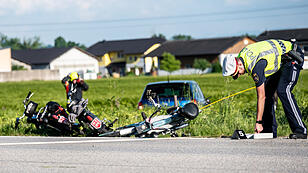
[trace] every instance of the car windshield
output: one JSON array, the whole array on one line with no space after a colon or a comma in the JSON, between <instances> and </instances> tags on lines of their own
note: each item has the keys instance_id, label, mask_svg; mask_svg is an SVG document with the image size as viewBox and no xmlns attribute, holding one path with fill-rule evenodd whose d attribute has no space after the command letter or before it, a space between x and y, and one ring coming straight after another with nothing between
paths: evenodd
<instances>
[{"instance_id":1,"label":"car windshield","mask_svg":"<svg viewBox=\"0 0 308 173\"><path fill-rule=\"evenodd\" d=\"M174 94L175 95L179 98L184 98L182 97L189 98L190 98L190 91L189 84L185 83L168 83L164 84L160 84L148 85L146 89L146 91L151 90L151 93L155 93L158 98L173 98ZM144 94L143 99L146 99L146 97Z\"/></svg>"}]
</instances>

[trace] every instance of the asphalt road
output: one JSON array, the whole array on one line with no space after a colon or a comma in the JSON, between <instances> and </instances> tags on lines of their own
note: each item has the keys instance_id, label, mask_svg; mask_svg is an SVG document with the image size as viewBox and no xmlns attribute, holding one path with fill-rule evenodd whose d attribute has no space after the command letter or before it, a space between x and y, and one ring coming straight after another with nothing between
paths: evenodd
<instances>
[{"instance_id":1,"label":"asphalt road","mask_svg":"<svg viewBox=\"0 0 308 173\"><path fill-rule=\"evenodd\" d=\"M280 138L277 139L241 140L203 138L169 138L147 139L125 138L80 138L68 137L64 138L60 137L8 137L0 136L0 172L89 172L178 172L285 172L308 172L308 140L295 140Z\"/></svg>"}]
</instances>

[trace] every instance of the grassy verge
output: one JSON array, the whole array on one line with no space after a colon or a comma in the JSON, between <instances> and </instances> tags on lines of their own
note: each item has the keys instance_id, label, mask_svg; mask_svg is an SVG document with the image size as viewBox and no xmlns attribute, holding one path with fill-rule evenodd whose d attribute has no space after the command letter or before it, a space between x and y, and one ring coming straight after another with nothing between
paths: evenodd
<instances>
[{"instance_id":1,"label":"grassy verge","mask_svg":"<svg viewBox=\"0 0 308 173\"><path fill-rule=\"evenodd\" d=\"M126 77L118 79L108 79L90 80L86 81L90 87L89 91L84 92L84 98L89 98L89 106L90 110L101 118L113 119L118 116L119 120L115 127L119 127L130 123L134 123L141 120L141 111L137 110L137 104L143 91L145 85L150 82L167 80L167 77L147 77ZM213 105L202 112L196 119L192 121L189 127L183 129L183 132L191 134L193 136L212 136L231 135L235 129L242 129L249 133L253 133L256 110L256 90L251 90ZM39 135L38 131L32 126L28 124L22 124L20 129L16 132L13 128L14 120L23 113L23 107L22 102L29 90L35 93L32 100L38 103L40 107L44 106L48 101L55 101L65 106L65 91L60 81L30 81L28 82L16 82L0 83L1 90L0 91L0 135ZM210 98L213 101L255 85L251 78L247 76L242 77L235 81L230 78L223 78L221 74L208 74L206 75L170 76L170 80L194 80L198 82L205 96ZM308 71L306 70L301 72L299 80L293 92L297 100L303 115L305 123L308 124L308 120L307 116L308 112L308 100L307 96L308 90ZM278 136L286 136L291 132L280 102L279 102L276 114L278 125ZM143 111L149 114L154 110L148 109Z\"/></svg>"}]
</instances>

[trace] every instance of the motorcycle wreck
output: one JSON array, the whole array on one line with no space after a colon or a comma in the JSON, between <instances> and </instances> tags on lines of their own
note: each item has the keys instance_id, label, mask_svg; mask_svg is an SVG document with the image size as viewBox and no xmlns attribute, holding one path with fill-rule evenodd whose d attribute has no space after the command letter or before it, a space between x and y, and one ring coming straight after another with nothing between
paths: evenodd
<instances>
[{"instance_id":1,"label":"motorcycle wreck","mask_svg":"<svg viewBox=\"0 0 308 173\"><path fill-rule=\"evenodd\" d=\"M111 131L111 128L116 120L110 123L106 124L105 121L100 120L97 116L90 112L87 108L87 102L83 105L83 109L79 116L77 117L78 123L75 122L73 123L69 121L69 113L60 105L56 102L51 101L47 103L44 107L41 107L37 112L38 104L30 100L34 93L30 91L27 96L23 101L24 109L23 116L16 118L15 129L18 129L20 123L22 119L26 118L27 123L34 124L37 129L41 132L51 136L55 135L68 136L80 136L78 135L87 136L97 136L102 133Z\"/></svg>"},{"instance_id":2,"label":"motorcycle wreck","mask_svg":"<svg viewBox=\"0 0 308 173\"><path fill-rule=\"evenodd\" d=\"M131 136L140 137L147 137L156 138L160 135L170 134L171 137L176 137L178 136L176 132L178 130L184 128L188 126L190 121L196 118L199 114L199 109L197 105L191 102L187 104L182 107L178 106L167 109L167 115L160 115L154 116L160 112L162 108L160 104L156 103L153 98L156 95L150 92L149 90L147 96L149 101L154 105L155 109L154 113L152 113L148 118L143 111L141 114L143 121L136 123L117 128L113 131L104 133L98 136L105 137L127 137ZM210 100L207 100L207 104L209 104Z\"/></svg>"},{"instance_id":3,"label":"motorcycle wreck","mask_svg":"<svg viewBox=\"0 0 308 173\"><path fill-rule=\"evenodd\" d=\"M143 121L127 125L117 128L114 131L112 128L117 119L111 122L105 119L101 120L87 108L88 101L84 100L80 103L82 110L76 118L78 123L70 121L69 114L63 107L57 103L51 101L37 111L38 104L30 100L33 94L32 92L29 92L27 96L23 102L25 110L22 116L16 119L15 126L17 130L19 124L23 118L27 117L27 123L34 124L38 130L51 130L63 136L89 136L112 137L128 137L132 136L139 137L150 137L155 138L161 135L170 134L171 137L177 137L177 130L187 127L190 121L195 119L199 114L200 110L196 104L191 102L181 107L177 106L167 109L167 115L157 115L162 109L161 105L155 102L155 94L152 94L149 90L148 99L155 106L155 111L148 117L143 111L141 114ZM210 100L207 100L207 104L209 104Z\"/></svg>"}]
</instances>

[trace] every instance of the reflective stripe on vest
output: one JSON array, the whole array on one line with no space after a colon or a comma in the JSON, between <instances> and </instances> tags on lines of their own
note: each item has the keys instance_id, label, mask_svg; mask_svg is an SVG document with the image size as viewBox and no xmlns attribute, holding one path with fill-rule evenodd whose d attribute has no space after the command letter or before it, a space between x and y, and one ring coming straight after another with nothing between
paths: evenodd
<instances>
[{"instance_id":1,"label":"reflective stripe on vest","mask_svg":"<svg viewBox=\"0 0 308 173\"><path fill-rule=\"evenodd\" d=\"M266 77L271 75L278 71L280 68L281 59L281 55L291 50L292 46L291 42L280 40L269 40L261 42L260 42L254 46L258 46L254 48L253 44L245 48L240 52L239 57L242 57L245 62L244 62L246 70L249 74L251 74L253 69L259 60L263 59L267 60L268 63L265 69L265 75ZM260 54L258 51L260 48L261 50ZM265 46L269 48L266 50ZM264 43L264 49L262 46ZM263 48L264 51L262 51Z\"/></svg>"},{"instance_id":2,"label":"reflective stripe on vest","mask_svg":"<svg viewBox=\"0 0 308 173\"><path fill-rule=\"evenodd\" d=\"M275 57L274 64L274 68L273 70L269 70L265 71L265 75L269 75L278 71L278 63L279 53L277 48L273 41L269 40L266 42L269 42L273 48L274 49Z\"/></svg>"}]
</instances>

